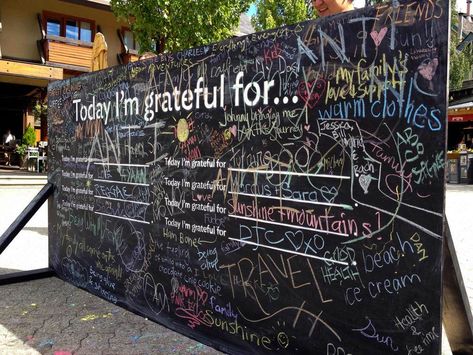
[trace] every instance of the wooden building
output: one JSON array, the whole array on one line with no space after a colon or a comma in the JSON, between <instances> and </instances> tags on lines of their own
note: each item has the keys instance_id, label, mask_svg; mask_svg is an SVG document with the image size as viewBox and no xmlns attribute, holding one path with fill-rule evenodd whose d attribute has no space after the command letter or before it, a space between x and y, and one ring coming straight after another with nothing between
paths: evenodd
<instances>
[{"instance_id":1,"label":"wooden building","mask_svg":"<svg viewBox=\"0 0 473 355\"><path fill-rule=\"evenodd\" d=\"M111 10L109 0L0 0L0 137L9 128L18 140L28 125L34 126L38 141L47 139L47 123L45 119L34 119L32 106L45 98L47 85L50 81L63 79L90 71L91 64L92 42L96 33L101 32L105 37L108 47L108 65L112 66L138 60L139 47L132 33L124 24L118 23ZM247 16L243 13L240 20L240 28L235 31L237 36L248 34L254 31Z\"/></svg>"},{"instance_id":2,"label":"wooden building","mask_svg":"<svg viewBox=\"0 0 473 355\"><path fill-rule=\"evenodd\" d=\"M0 136L9 128L18 140L28 125L34 126L38 140L47 140L47 124L44 119L34 119L32 107L45 98L47 85L50 81L63 79L90 71L93 38L97 32L101 32L105 37L108 47L108 62L110 66L138 59L138 51L132 33L124 26L117 21L111 10L108 0L0 0Z\"/></svg>"}]
</instances>

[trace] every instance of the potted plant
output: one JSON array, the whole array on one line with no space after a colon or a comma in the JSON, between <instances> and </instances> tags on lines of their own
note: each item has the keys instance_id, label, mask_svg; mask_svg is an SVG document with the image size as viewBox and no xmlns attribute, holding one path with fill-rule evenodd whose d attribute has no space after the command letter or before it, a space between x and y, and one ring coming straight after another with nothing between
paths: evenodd
<instances>
[{"instance_id":1,"label":"potted plant","mask_svg":"<svg viewBox=\"0 0 473 355\"><path fill-rule=\"evenodd\" d=\"M26 163L27 153L28 147L34 147L34 146L36 142L36 137L34 129L29 124L23 135L21 143L15 148L15 153L17 153L19 157L20 162L20 166L21 168L25 168L26 167Z\"/></svg>"}]
</instances>

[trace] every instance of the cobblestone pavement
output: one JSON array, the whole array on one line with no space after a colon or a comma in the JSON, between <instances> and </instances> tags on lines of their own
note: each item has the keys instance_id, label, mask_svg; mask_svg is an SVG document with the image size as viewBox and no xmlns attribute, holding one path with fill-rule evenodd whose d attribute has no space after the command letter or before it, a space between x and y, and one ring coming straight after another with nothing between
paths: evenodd
<instances>
[{"instance_id":1,"label":"cobblestone pavement","mask_svg":"<svg viewBox=\"0 0 473 355\"><path fill-rule=\"evenodd\" d=\"M59 355L82 354L219 354L217 351L125 310L70 285L56 278L50 278L24 283L0 287L0 354L50 354ZM471 251L473 247L473 185L447 185L446 211L470 301L473 307L473 267ZM0 273L6 273L9 269L22 270L47 267L47 209L44 205L9 247L0 257ZM0 195L0 234L8 227L39 190L39 187L1 187ZM442 355L451 354L444 336Z\"/></svg>"},{"instance_id":2,"label":"cobblestone pavement","mask_svg":"<svg viewBox=\"0 0 473 355\"><path fill-rule=\"evenodd\" d=\"M82 354L219 354L215 350L105 301L60 280L56 278L49 278L16 285L1 286L0 303L0 354L50 354L59 355Z\"/></svg>"}]
</instances>

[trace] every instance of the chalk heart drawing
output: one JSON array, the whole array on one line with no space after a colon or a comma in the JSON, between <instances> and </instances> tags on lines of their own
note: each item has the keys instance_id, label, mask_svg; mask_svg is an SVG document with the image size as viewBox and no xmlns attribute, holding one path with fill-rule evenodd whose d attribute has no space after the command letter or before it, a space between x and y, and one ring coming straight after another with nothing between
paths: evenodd
<instances>
[{"instance_id":1,"label":"chalk heart drawing","mask_svg":"<svg viewBox=\"0 0 473 355\"><path fill-rule=\"evenodd\" d=\"M334 200L338 194L338 192L336 188L332 186L331 188L330 188L326 186L322 186L320 189L321 194L325 201L331 203L333 203Z\"/></svg>"},{"instance_id":2,"label":"chalk heart drawing","mask_svg":"<svg viewBox=\"0 0 473 355\"><path fill-rule=\"evenodd\" d=\"M286 231L284 235L288 237L288 239L294 248L294 250L298 251L301 248L304 241L304 233L301 231L299 230L295 232L291 231Z\"/></svg>"},{"instance_id":3,"label":"chalk heart drawing","mask_svg":"<svg viewBox=\"0 0 473 355\"><path fill-rule=\"evenodd\" d=\"M438 58L433 58L435 59L430 59L426 60L419 65L418 68L419 74L425 79L429 81L431 81L435 75L439 63Z\"/></svg>"},{"instance_id":4,"label":"chalk heart drawing","mask_svg":"<svg viewBox=\"0 0 473 355\"><path fill-rule=\"evenodd\" d=\"M301 82L298 87L298 95L311 109L315 107L322 97L326 89L326 81L322 78L309 82Z\"/></svg>"},{"instance_id":5,"label":"chalk heart drawing","mask_svg":"<svg viewBox=\"0 0 473 355\"><path fill-rule=\"evenodd\" d=\"M363 189L365 194L368 194L368 189L372 179L371 175L367 175L363 174L361 176L360 174L359 181L360 185Z\"/></svg>"},{"instance_id":6,"label":"chalk heart drawing","mask_svg":"<svg viewBox=\"0 0 473 355\"><path fill-rule=\"evenodd\" d=\"M384 38L387 32L387 27L383 27L379 32L375 30L373 30L370 34L377 48L380 45Z\"/></svg>"}]
</instances>

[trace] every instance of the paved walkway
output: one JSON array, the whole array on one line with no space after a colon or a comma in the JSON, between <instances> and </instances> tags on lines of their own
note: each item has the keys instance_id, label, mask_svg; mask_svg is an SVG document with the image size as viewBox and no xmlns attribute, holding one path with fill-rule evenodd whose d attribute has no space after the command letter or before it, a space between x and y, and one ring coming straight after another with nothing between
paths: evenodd
<instances>
[{"instance_id":1,"label":"paved walkway","mask_svg":"<svg viewBox=\"0 0 473 355\"><path fill-rule=\"evenodd\" d=\"M218 354L217 351L116 306L68 284L56 278L51 278L1 287L0 292L0 354L51 354L58 355L83 354ZM473 266L471 252L473 248L473 185L448 185L447 191L446 210L471 304L473 307ZM24 270L47 267L47 206L43 206L9 247L0 257L0 272L7 272L11 269ZM4 186L0 187L0 201L9 201L0 205L0 234L5 230L39 190L39 186ZM442 354L451 354L445 339Z\"/></svg>"},{"instance_id":2,"label":"paved walkway","mask_svg":"<svg viewBox=\"0 0 473 355\"><path fill-rule=\"evenodd\" d=\"M0 354L52 354L59 355L84 354L219 354L215 350L199 343L96 297L56 278L50 278L16 285L2 286L0 301Z\"/></svg>"},{"instance_id":3,"label":"paved walkway","mask_svg":"<svg viewBox=\"0 0 473 355\"><path fill-rule=\"evenodd\" d=\"M25 170L13 169L5 169L5 167L0 167L0 188L6 186L43 186L47 181L47 174L43 173L39 173L31 172Z\"/></svg>"}]
</instances>

